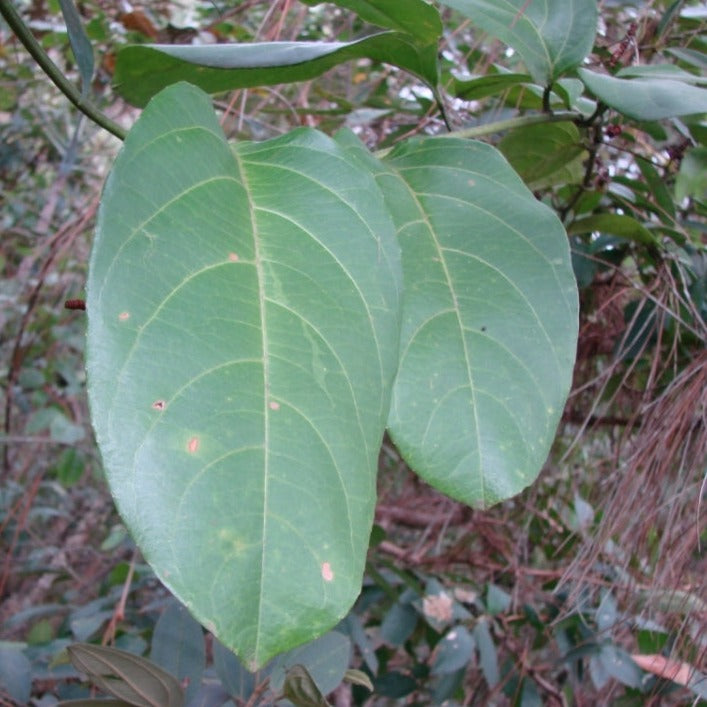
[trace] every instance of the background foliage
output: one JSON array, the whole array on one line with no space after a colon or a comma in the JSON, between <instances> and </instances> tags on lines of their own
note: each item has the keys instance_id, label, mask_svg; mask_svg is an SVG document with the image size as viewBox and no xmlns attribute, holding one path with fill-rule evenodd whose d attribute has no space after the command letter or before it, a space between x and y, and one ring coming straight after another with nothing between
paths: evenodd
<instances>
[{"instance_id":1,"label":"background foliage","mask_svg":"<svg viewBox=\"0 0 707 707\"><path fill-rule=\"evenodd\" d=\"M323 642L251 676L167 597L123 531L105 491L88 423L83 385L83 316L62 308L64 299L81 295L98 190L118 144L69 109L3 27L0 48L3 211L1 316L4 406L2 532L0 682L8 700L45 704L89 694L74 667L56 658L70 642L107 643L152 660L188 686L187 698L200 704L269 704L284 687L286 667L302 663L336 704L457 703L561 704L579 699L645 705L647 700L678 703L704 695L704 667L704 524L697 505L704 479L706 361L705 357L704 124L698 90L704 68L704 20L696 3L654 2L640 6L605 2L589 65L579 73L591 93L584 95L575 77L561 80L548 95L538 83L563 67L535 66L480 15L473 24L445 9L443 83L449 123L463 130L550 107L561 111L597 95L610 105L587 127L564 122L489 134L537 195L556 210L569 232L582 303L580 341L574 387L552 455L539 482L516 499L481 513L455 504L412 478L392 445L384 444L380 461L379 501L364 590L353 611ZM444 131L430 90L413 77L374 60L343 63L317 81L254 89L243 88L216 100L229 138L266 139L305 123L330 133L347 124L373 148L386 148L403 136ZM113 3L85 2L79 10L100 61L91 86L112 118L130 124L137 114L111 91L115 54L123 43L156 40L182 45L198 37L221 40L328 39L355 43L364 26L359 16L328 6L310 8L286 0L278 3L246 2L226 11L203 2L181 16L175 2L117 15ZM21 5L25 17L62 69L75 70L59 6L37 2ZM342 681L347 666L366 672L375 692ZM289 691L312 689L295 670ZM657 109L654 91L668 100ZM673 118L684 101L686 118Z\"/></svg>"}]
</instances>

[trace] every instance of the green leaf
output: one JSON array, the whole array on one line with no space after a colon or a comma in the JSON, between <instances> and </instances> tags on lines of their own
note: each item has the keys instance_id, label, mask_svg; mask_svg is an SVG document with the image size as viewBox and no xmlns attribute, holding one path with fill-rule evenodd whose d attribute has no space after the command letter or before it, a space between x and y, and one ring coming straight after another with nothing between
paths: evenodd
<instances>
[{"instance_id":1,"label":"green leaf","mask_svg":"<svg viewBox=\"0 0 707 707\"><path fill-rule=\"evenodd\" d=\"M452 90L453 95L459 98L470 101L501 93L511 87L526 83L530 83L532 80L528 74L516 73L508 73L504 74L494 74L468 79L463 79L455 77Z\"/></svg>"},{"instance_id":2,"label":"green leaf","mask_svg":"<svg viewBox=\"0 0 707 707\"><path fill-rule=\"evenodd\" d=\"M608 105L626 116L638 120L658 120L671 117L707 112L707 90L675 80L654 78L648 79L623 79L597 73L581 68L578 73L583 82L594 95Z\"/></svg>"},{"instance_id":3,"label":"green leaf","mask_svg":"<svg viewBox=\"0 0 707 707\"><path fill-rule=\"evenodd\" d=\"M398 355L400 266L393 225L373 176L361 166L355 150L368 155L362 146L344 148L316 131L301 129L272 141L228 147L207 96L194 87L178 83L152 100L127 138L105 186L89 269L87 366L92 417L111 490L121 514L154 571L202 624L255 669L276 654L324 633L346 614L360 590L373 516L377 462Z\"/></svg>"},{"instance_id":4,"label":"green leaf","mask_svg":"<svg viewBox=\"0 0 707 707\"><path fill-rule=\"evenodd\" d=\"M437 43L443 30L439 12L435 7L424 0L331 0L332 4L354 11L364 21L378 26L408 34L415 38L421 45ZM322 0L302 0L306 5L319 5Z\"/></svg>"},{"instance_id":5,"label":"green leaf","mask_svg":"<svg viewBox=\"0 0 707 707\"><path fill-rule=\"evenodd\" d=\"M595 214L595 215L575 221L567 228L569 235L598 232L607 233L629 240L647 245L658 245L657 239L646 227L630 216L617 214Z\"/></svg>"},{"instance_id":6,"label":"green leaf","mask_svg":"<svg viewBox=\"0 0 707 707\"><path fill-rule=\"evenodd\" d=\"M442 0L443 4L450 6L469 18L482 29L517 51L535 81L543 85L549 85L564 73L578 66L592 49L597 23L597 5L595 0Z\"/></svg>"},{"instance_id":7,"label":"green leaf","mask_svg":"<svg viewBox=\"0 0 707 707\"><path fill-rule=\"evenodd\" d=\"M216 639L213 643L213 652L214 668L219 679L230 696L240 698L244 703L249 699L256 685L256 676L248 671L235 654Z\"/></svg>"},{"instance_id":8,"label":"green leaf","mask_svg":"<svg viewBox=\"0 0 707 707\"><path fill-rule=\"evenodd\" d=\"M146 659L124 651L108 647L77 643L66 647L70 660L74 666L105 692L138 707L181 707L184 703L184 694L178 681L171 675Z\"/></svg>"},{"instance_id":9,"label":"green leaf","mask_svg":"<svg viewBox=\"0 0 707 707\"><path fill-rule=\"evenodd\" d=\"M282 691L283 695L288 699L297 707L330 707L328 703L305 667L301 665L295 665L288 670Z\"/></svg>"},{"instance_id":10,"label":"green leaf","mask_svg":"<svg viewBox=\"0 0 707 707\"><path fill-rule=\"evenodd\" d=\"M0 642L0 691L8 695L19 704L27 704L30 698L32 686L32 665L22 650L23 644L8 642Z\"/></svg>"},{"instance_id":11,"label":"green leaf","mask_svg":"<svg viewBox=\"0 0 707 707\"><path fill-rule=\"evenodd\" d=\"M400 363L389 420L390 434L410 467L442 492L473 506L487 506L518 493L537 476L551 445L570 385L576 344L578 303L566 234L553 212L536 200L501 155L488 145L451 138L430 138L411 141L396 148L385 161L400 176L382 175L379 180L388 198L402 248L405 289Z\"/></svg>"},{"instance_id":12,"label":"green leaf","mask_svg":"<svg viewBox=\"0 0 707 707\"><path fill-rule=\"evenodd\" d=\"M707 147L698 146L686 152L680 164L680 169L675 182L675 199L680 202L687 197L707 199Z\"/></svg>"},{"instance_id":13,"label":"green leaf","mask_svg":"<svg viewBox=\"0 0 707 707\"><path fill-rule=\"evenodd\" d=\"M284 689L292 670L298 667L305 669L310 679L315 683L318 690L325 695L333 691L342 682L351 657L351 643L348 637L336 631L332 631L312 642L277 657L270 673L270 688L276 691Z\"/></svg>"},{"instance_id":14,"label":"green leaf","mask_svg":"<svg viewBox=\"0 0 707 707\"><path fill-rule=\"evenodd\" d=\"M78 66L81 79L81 97L86 98L89 94L94 71L94 58L92 45L85 32L79 13L73 0L59 0L60 7L65 21L72 50Z\"/></svg>"},{"instance_id":15,"label":"green leaf","mask_svg":"<svg viewBox=\"0 0 707 707\"><path fill-rule=\"evenodd\" d=\"M452 628L436 646L434 660L431 670L432 674L452 673L466 666L471 661L475 645L473 637L465 626L461 625Z\"/></svg>"},{"instance_id":16,"label":"green leaf","mask_svg":"<svg viewBox=\"0 0 707 707\"><path fill-rule=\"evenodd\" d=\"M354 59L365 58L398 66L410 72L432 86L437 83L437 45L420 46L409 35L397 32L383 32L352 42L268 42L245 44L190 45L135 45L126 47L118 53L114 79L117 90L125 99L140 107L162 89L179 81L187 81L210 93L214 93L239 88L296 82L315 78L334 66Z\"/></svg>"},{"instance_id":17,"label":"green leaf","mask_svg":"<svg viewBox=\"0 0 707 707\"><path fill-rule=\"evenodd\" d=\"M475 625L472 631L479 653L479 662L481 666L483 674L489 688L494 688L498 683L500 679L497 651L490 632L488 619L482 617Z\"/></svg>"},{"instance_id":18,"label":"green leaf","mask_svg":"<svg viewBox=\"0 0 707 707\"><path fill-rule=\"evenodd\" d=\"M174 602L164 610L154 628L151 650L151 659L183 683L186 679L186 698L188 703L200 686L206 663L203 628L193 619L184 606Z\"/></svg>"},{"instance_id":19,"label":"green leaf","mask_svg":"<svg viewBox=\"0 0 707 707\"><path fill-rule=\"evenodd\" d=\"M655 64L651 65L629 66L623 68L616 73L617 78L665 79L670 80L676 80L699 85L707 85L707 77L693 74L683 70L672 64Z\"/></svg>"},{"instance_id":20,"label":"green leaf","mask_svg":"<svg viewBox=\"0 0 707 707\"><path fill-rule=\"evenodd\" d=\"M649 192L653 197L663 213L659 214L663 222L670 224L674 223L675 215L675 206L664 180L649 160L639 157L636 160L640 170L649 187Z\"/></svg>"},{"instance_id":21,"label":"green leaf","mask_svg":"<svg viewBox=\"0 0 707 707\"><path fill-rule=\"evenodd\" d=\"M540 189L557 184L577 183L582 180L583 172L582 165L584 150L578 128L572 122L531 125L515 129L507 134L499 143L498 148L531 189Z\"/></svg>"}]
</instances>

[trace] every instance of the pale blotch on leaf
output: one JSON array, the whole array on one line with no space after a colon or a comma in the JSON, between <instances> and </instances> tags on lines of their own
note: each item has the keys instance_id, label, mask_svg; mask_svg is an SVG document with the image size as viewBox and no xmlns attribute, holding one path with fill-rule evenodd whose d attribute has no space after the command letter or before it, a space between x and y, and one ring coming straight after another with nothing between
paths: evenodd
<instances>
[{"instance_id":1,"label":"pale blotch on leaf","mask_svg":"<svg viewBox=\"0 0 707 707\"><path fill-rule=\"evenodd\" d=\"M198 437L192 437L188 443L188 451L192 454L196 453L200 445L200 441Z\"/></svg>"},{"instance_id":2,"label":"pale blotch on leaf","mask_svg":"<svg viewBox=\"0 0 707 707\"><path fill-rule=\"evenodd\" d=\"M230 252L228 257L230 262L238 262L239 258L239 257L236 253L232 252Z\"/></svg>"},{"instance_id":3,"label":"pale blotch on leaf","mask_svg":"<svg viewBox=\"0 0 707 707\"><path fill-rule=\"evenodd\" d=\"M269 404L269 408L272 410L279 410L280 406L280 404L279 403L275 401L271 401Z\"/></svg>"},{"instance_id":4,"label":"pale blotch on leaf","mask_svg":"<svg viewBox=\"0 0 707 707\"><path fill-rule=\"evenodd\" d=\"M119 321L125 321L129 319L130 317L130 313L126 311L122 311L118 316Z\"/></svg>"},{"instance_id":5,"label":"pale blotch on leaf","mask_svg":"<svg viewBox=\"0 0 707 707\"><path fill-rule=\"evenodd\" d=\"M441 593L436 595L428 595L423 598L423 611L425 615L442 623L446 623L451 621L453 617L453 601L452 597L445 593Z\"/></svg>"},{"instance_id":6,"label":"pale blotch on leaf","mask_svg":"<svg viewBox=\"0 0 707 707\"><path fill-rule=\"evenodd\" d=\"M165 409L166 405L165 401L160 399L161 400L156 400L152 405L153 409L161 411Z\"/></svg>"},{"instance_id":7,"label":"pale blotch on leaf","mask_svg":"<svg viewBox=\"0 0 707 707\"><path fill-rule=\"evenodd\" d=\"M329 582L333 581L334 577L333 571L329 562L324 562L321 567L321 571L324 581Z\"/></svg>"}]
</instances>

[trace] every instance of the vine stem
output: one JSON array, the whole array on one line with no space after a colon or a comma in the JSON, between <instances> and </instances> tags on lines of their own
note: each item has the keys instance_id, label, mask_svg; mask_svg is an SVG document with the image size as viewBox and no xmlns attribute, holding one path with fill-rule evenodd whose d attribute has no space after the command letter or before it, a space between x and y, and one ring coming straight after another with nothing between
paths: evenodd
<instances>
[{"instance_id":1,"label":"vine stem","mask_svg":"<svg viewBox=\"0 0 707 707\"><path fill-rule=\"evenodd\" d=\"M97 124L121 140L125 140L126 130L109 118L94 105L83 97L77 89L62 73L33 35L9 0L0 0L0 13L24 47L50 79L59 89L80 111Z\"/></svg>"}]
</instances>

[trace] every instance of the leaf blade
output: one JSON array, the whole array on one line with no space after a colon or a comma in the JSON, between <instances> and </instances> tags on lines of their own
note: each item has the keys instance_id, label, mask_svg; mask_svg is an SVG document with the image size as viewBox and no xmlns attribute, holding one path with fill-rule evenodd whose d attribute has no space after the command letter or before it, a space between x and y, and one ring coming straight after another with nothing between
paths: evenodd
<instances>
[{"instance_id":1,"label":"leaf blade","mask_svg":"<svg viewBox=\"0 0 707 707\"><path fill-rule=\"evenodd\" d=\"M393 228L373 177L333 141L315 131L301 130L272 141L229 149L205 93L180 83L166 90L142 113L106 183L90 268L87 303L89 321L87 366L93 419L112 492L126 523L158 575L201 623L255 668L275 654L321 634L343 617L359 592L373 513L377 459L397 357L399 263Z\"/></svg>"},{"instance_id":2,"label":"leaf blade","mask_svg":"<svg viewBox=\"0 0 707 707\"><path fill-rule=\"evenodd\" d=\"M366 58L399 66L417 76L430 85L435 85L437 78L437 61L436 44L420 46L410 36L399 32L382 32L353 42L266 42L246 44L214 45L135 45L126 47L118 53L114 82L119 93L134 105L144 106L151 97L164 88L179 81L187 81L210 93L214 93L239 88L295 82L315 78L334 66L358 58Z\"/></svg>"},{"instance_id":3,"label":"leaf blade","mask_svg":"<svg viewBox=\"0 0 707 707\"><path fill-rule=\"evenodd\" d=\"M579 65L592 48L598 16L597 6L595 0L467 0L442 0L444 4L456 9L477 24L486 32L498 38L519 53L533 79L544 86L549 85L561 75Z\"/></svg>"},{"instance_id":4,"label":"leaf blade","mask_svg":"<svg viewBox=\"0 0 707 707\"><path fill-rule=\"evenodd\" d=\"M517 493L535 478L548 452L570 384L577 334L577 295L565 233L555 216L535 199L500 155L490 146L446 137L412 142L393 151L385 161L403 179L404 189L396 181L386 191L398 206L394 213L402 250L405 285L400 363L389 420L389 431L400 452L413 469L436 488L470 505L487 506Z\"/></svg>"}]
</instances>

